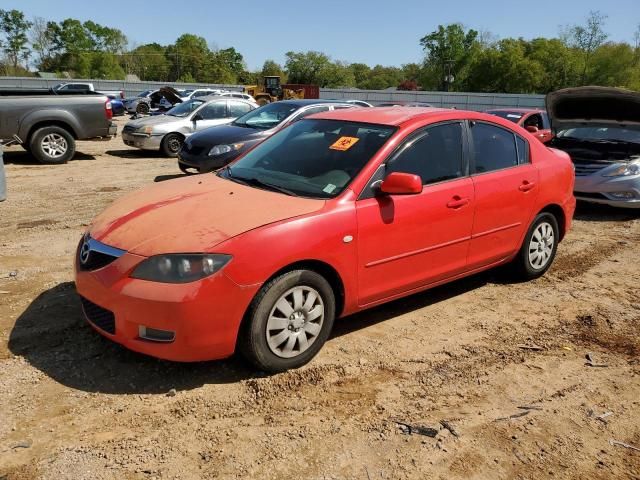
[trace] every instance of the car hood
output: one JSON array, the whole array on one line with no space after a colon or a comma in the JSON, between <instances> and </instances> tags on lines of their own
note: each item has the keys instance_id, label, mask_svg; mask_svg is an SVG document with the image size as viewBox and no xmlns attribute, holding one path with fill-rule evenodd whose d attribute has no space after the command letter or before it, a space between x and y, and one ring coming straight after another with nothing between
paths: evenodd
<instances>
[{"instance_id":1,"label":"car hood","mask_svg":"<svg viewBox=\"0 0 640 480\"><path fill-rule=\"evenodd\" d=\"M271 223L311 213L324 207L325 201L295 197L234 183L211 174L207 174L160 182L122 197L110 206L93 221L89 230L92 237L108 245L140 255L147 256L164 253L211 252L216 245L242 233Z\"/></svg>"},{"instance_id":2,"label":"car hood","mask_svg":"<svg viewBox=\"0 0 640 480\"><path fill-rule=\"evenodd\" d=\"M253 140L257 140L265 138L271 134L273 130L261 130L248 127L239 127L232 124L218 126L206 129L190 136L188 142L193 145L202 145L206 146L233 143L247 142Z\"/></svg>"},{"instance_id":3,"label":"car hood","mask_svg":"<svg viewBox=\"0 0 640 480\"><path fill-rule=\"evenodd\" d=\"M640 93L623 89L603 87L581 87L560 90L546 95L546 105L553 131L557 132L573 128L586 127L602 127L623 126L629 129L640 130Z\"/></svg>"},{"instance_id":4,"label":"car hood","mask_svg":"<svg viewBox=\"0 0 640 480\"><path fill-rule=\"evenodd\" d=\"M185 118L172 116L168 115L156 115L152 116L144 117L138 119L127 122L127 125L132 127L137 128L144 126L149 126L162 125L170 123L177 122L185 120Z\"/></svg>"}]
</instances>

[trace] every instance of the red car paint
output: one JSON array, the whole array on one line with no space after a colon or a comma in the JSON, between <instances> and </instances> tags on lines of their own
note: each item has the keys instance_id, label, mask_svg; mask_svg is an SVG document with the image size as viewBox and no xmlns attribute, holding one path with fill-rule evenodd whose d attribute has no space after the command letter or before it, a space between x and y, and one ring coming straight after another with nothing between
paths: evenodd
<instances>
[{"instance_id":1,"label":"red car paint","mask_svg":"<svg viewBox=\"0 0 640 480\"><path fill-rule=\"evenodd\" d=\"M536 214L550 207L562 212L560 223L561 237L569 230L575 206L572 163L566 154L547 148L515 123L492 115L460 110L396 108L348 109L308 117L397 126L397 130L337 198L308 199L238 184L209 173L160 183L121 198L95 219L88 231L92 238L127 252L107 266L91 271L81 271L76 256L76 284L79 295L115 314L116 332L113 336L94 326L99 333L133 350L175 361L193 361L223 358L234 353L240 323L252 299L266 281L289 266L302 263L320 265L335 271L341 283L340 317L511 261L517 253ZM358 199L378 168L414 131L426 126L455 120L493 124L518 134L529 144L530 163L433 184L412 195L389 195ZM234 257L222 270L202 280L183 284L169 284L131 278L131 273L140 262L150 255L189 252L227 254ZM172 343L154 343L138 337L139 325L177 332ZM391 182L390 189L412 184L410 177Z\"/></svg>"},{"instance_id":2,"label":"red car paint","mask_svg":"<svg viewBox=\"0 0 640 480\"><path fill-rule=\"evenodd\" d=\"M506 108L500 109L488 110L486 113L497 115L499 112L504 119L504 114L514 114L512 121L525 129L529 124L534 123L538 125L537 130L529 132L545 144L552 140L554 136L551 129L549 119L546 111L539 109L515 108ZM516 115L520 118L515 118Z\"/></svg>"}]
</instances>

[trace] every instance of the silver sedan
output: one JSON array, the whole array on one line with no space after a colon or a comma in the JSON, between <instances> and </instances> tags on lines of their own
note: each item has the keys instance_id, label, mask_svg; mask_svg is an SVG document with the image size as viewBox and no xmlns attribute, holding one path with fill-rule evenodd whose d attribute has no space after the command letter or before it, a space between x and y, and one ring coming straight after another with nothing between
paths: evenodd
<instances>
[{"instance_id":1,"label":"silver sedan","mask_svg":"<svg viewBox=\"0 0 640 480\"><path fill-rule=\"evenodd\" d=\"M218 96L216 97L202 97L179 104L162 115L146 117L128 122L123 128L122 137L125 144L134 147L147 150L158 150L166 156L175 158L187 136L210 127L231 123L236 118L258 107L255 102L239 99Z\"/></svg>"}]
</instances>

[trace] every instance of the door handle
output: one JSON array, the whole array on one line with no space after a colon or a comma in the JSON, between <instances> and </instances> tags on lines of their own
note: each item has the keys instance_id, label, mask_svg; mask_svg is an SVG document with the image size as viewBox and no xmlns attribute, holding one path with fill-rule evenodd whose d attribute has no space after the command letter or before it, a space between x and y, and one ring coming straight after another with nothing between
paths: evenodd
<instances>
[{"instance_id":1,"label":"door handle","mask_svg":"<svg viewBox=\"0 0 640 480\"><path fill-rule=\"evenodd\" d=\"M523 192L527 192L535 188L535 184L534 182L530 182L526 180L519 186L519 190Z\"/></svg>"},{"instance_id":2,"label":"door handle","mask_svg":"<svg viewBox=\"0 0 640 480\"><path fill-rule=\"evenodd\" d=\"M452 198L452 200L447 203L447 207L449 208L456 209L460 208L470 203L470 199L468 198L463 198L457 195Z\"/></svg>"}]
</instances>

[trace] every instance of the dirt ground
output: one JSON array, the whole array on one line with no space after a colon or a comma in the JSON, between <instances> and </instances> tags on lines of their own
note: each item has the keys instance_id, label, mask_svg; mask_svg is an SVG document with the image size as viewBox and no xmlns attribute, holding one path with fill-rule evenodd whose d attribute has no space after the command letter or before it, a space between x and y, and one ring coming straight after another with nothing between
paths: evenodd
<instances>
[{"instance_id":1,"label":"dirt ground","mask_svg":"<svg viewBox=\"0 0 640 480\"><path fill-rule=\"evenodd\" d=\"M9 198L0 207L0 480L29 479L430 479L614 479L640 479L640 446L640 213L579 205L573 230L561 245L555 264L545 277L530 283L512 284L499 272L489 272L341 320L320 355L306 368L270 377L250 369L239 359L195 364L175 364L132 353L100 337L84 322L72 279L72 256L81 234L93 217L118 196L141 186L181 175L175 161L128 148L117 138L108 142L80 142L78 158L64 166L42 166L16 146L6 152ZM436 429L409 428L401 423ZM588 352L596 366L588 366Z\"/></svg>"}]
</instances>

